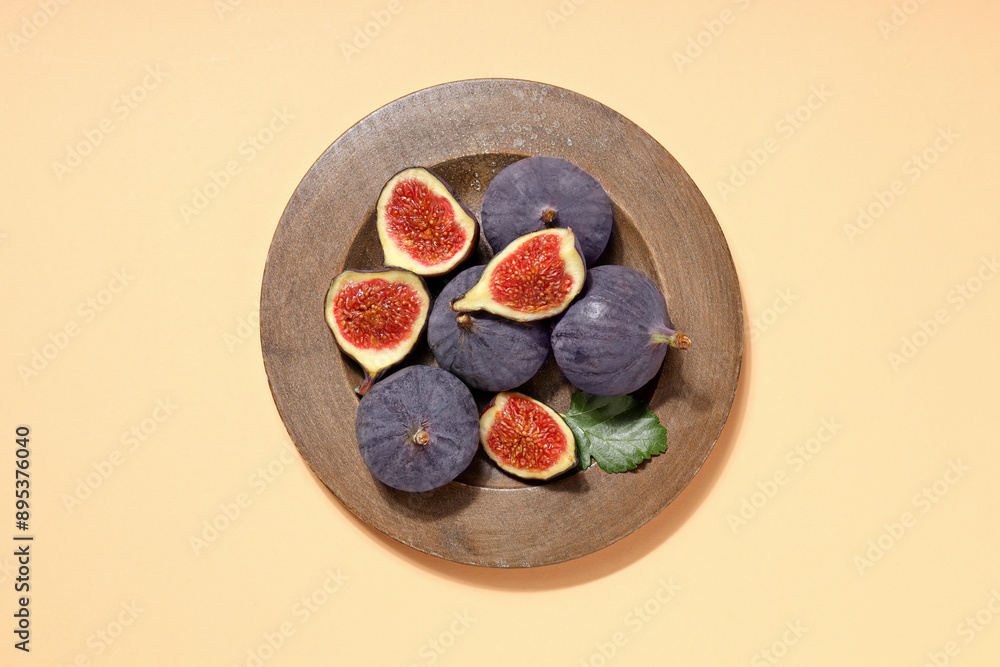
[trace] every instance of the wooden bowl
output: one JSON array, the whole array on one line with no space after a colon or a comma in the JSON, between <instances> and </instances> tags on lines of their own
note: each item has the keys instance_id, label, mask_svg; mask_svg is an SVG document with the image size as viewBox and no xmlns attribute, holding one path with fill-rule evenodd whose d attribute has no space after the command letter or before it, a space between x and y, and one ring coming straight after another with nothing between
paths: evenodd
<instances>
[{"instance_id":1,"label":"wooden bowl","mask_svg":"<svg viewBox=\"0 0 1000 667\"><path fill-rule=\"evenodd\" d=\"M565 561L599 550L634 531L666 507L695 476L717 441L734 400L743 352L743 320L739 284L725 238L707 202L685 171L652 137L623 116L593 100L561 88L522 80L487 79L453 82L415 92L376 110L339 137L308 171L293 194L277 226L264 271L260 310L263 358L273 397L291 438L315 473L347 508L372 527L417 550L456 562L495 567L529 567ZM636 395L649 403L668 431L668 451L626 473L608 474L595 466L545 484L529 484L506 475L480 455L457 480L434 491L416 494L397 491L375 481L361 460L354 430L360 368L338 350L322 314L325 294L333 278L343 270L381 267L382 256L375 229L375 202L384 183L402 168L418 165L432 168L452 186L457 196L477 215L488 183L504 166L533 154L566 158L598 178L612 199L615 225L611 243L600 262L630 265L654 279L664 291L671 320L694 341L690 351L669 351L662 371ZM565 413L572 390L551 360L523 390ZM404 363L435 364L425 340ZM491 252L482 240L475 257L463 266L485 262ZM432 293L438 292L449 277L429 280ZM476 394L481 406L489 396Z\"/></svg>"}]
</instances>

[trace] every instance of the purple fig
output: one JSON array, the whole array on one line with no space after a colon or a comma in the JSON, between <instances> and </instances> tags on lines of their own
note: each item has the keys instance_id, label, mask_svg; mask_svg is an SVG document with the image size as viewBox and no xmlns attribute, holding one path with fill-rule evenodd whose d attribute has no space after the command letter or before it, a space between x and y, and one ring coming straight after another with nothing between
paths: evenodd
<instances>
[{"instance_id":1,"label":"purple fig","mask_svg":"<svg viewBox=\"0 0 1000 667\"><path fill-rule=\"evenodd\" d=\"M440 487L456 478L471 462L478 448L479 432L478 410L470 390L455 376L441 368L419 365L406 367L374 385L360 401L356 418L355 429L362 459L375 478L389 486L403 491L422 492Z\"/></svg>"},{"instance_id":2,"label":"purple fig","mask_svg":"<svg viewBox=\"0 0 1000 667\"><path fill-rule=\"evenodd\" d=\"M613 217L610 199L599 181L581 168L562 158L540 156L526 158L513 163L500 171L491 181L484 196L481 212L483 234L494 252L499 252L516 238L528 233L554 227L572 228L580 243L583 255L588 265L594 264L605 249L612 231Z\"/></svg>"},{"instance_id":3,"label":"purple fig","mask_svg":"<svg viewBox=\"0 0 1000 667\"><path fill-rule=\"evenodd\" d=\"M580 390L599 396L618 396L636 391L654 377L660 368L669 347L685 349L691 347L688 337L674 330L668 315L663 294L654 282L642 273L624 266L602 265L588 271L587 282L578 300L569 307L553 328L550 341L557 364L568 381Z\"/></svg>"},{"instance_id":4,"label":"purple fig","mask_svg":"<svg viewBox=\"0 0 1000 667\"><path fill-rule=\"evenodd\" d=\"M463 295L478 282L485 268L481 265L466 269L451 280L439 294L428 318L427 341L440 367L455 374L471 387L488 391L505 391L521 385L531 379L543 364L549 353L549 327L543 322L517 322L481 311L457 314L449 305L450 301Z\"/></svg>"}]
</instances>

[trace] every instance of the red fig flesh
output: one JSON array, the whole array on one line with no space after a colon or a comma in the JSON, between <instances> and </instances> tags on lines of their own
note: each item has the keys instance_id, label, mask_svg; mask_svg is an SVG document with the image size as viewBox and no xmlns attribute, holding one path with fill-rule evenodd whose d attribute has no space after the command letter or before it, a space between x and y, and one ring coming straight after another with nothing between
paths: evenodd
<instances>
[{"instance_id":1,"label":"red fig flesh","mask_svg":"<svg viewBox=\"0 0 1000 667\"><path fill-rule=\"evenodd\" d=\"M478 226L476 219L454 196L447 184L430 171L418 166L401 171L391 178L383 188L377 203L376 225L386 265L404 268L424 276L441 275L449 271L467 258L477 238Z\"/></svg>"},{"instance_id":2,"label":"red fig flesh","mask_svg":"<svg viewBox=\"0 0 1000 667\"><path fill-rule=\"evenodd\" d=\"M500 392L480 417L480 440L488 456L502 469L519 477L531 479L549 479L575 466L577 461L575 440L571 430L557 413L541 402L516 392Z\"/></svg>"},{"instance_id":3,"label":"red fig flesh","mask_svg":"<svg viewBox=\"0 0 1000 667\"><path fill-rule=\"evenodd\" d=\"M344 271L334 279L327 294L325 306L326 320L338 344L344 352L359 363L364 371L365 377L357 392L363 396L384 370L401 360L413 347L423 330L430 307L431 299L421 278L409 271L389 269L382 271Z\"/></svg>"},{"instance_id":4,"label":"red fig flesh","mask_svg":"<svg viewBox=\"0 0 1000 667\"><path fill-rule=\"evenodd\" d=\"M582 288L586 269L572 230L556 228L523 235L510 244L490 261L478 282L462 297L452 302L451 307L460 313L482 310L518 321L530 321L554 316L564 311Z\"/></svg>"}]
</instances>

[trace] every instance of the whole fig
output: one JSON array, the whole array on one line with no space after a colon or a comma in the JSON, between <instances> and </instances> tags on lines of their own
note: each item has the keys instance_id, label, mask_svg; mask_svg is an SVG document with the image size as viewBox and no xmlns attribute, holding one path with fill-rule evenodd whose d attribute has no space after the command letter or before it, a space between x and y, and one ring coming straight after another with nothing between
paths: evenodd
<instances>
[{"instance_id":1,"label":"whole fig","mask_svg":"<svg viewBox=\"0 0 1000 667\"><path fill-rule=\"evenodd\" d=\"M668 315L663 294L654 282L642 273L628 267L604 264L588 271L586 284L579 298L564 313L552 330L551 343L556 362L568 381L580 390L599 396L618 396L636 391L654 377L663 363L668 347L686 349L691 346L688 337L674 330Z\"/></svg>"},{"instance_id":2,"label":"whole fig","mask_svg":"<svg viewBox=\"0 0 1000 667\"><path fill-rule=\"evenodd\" d=\"M582 248L582 254L588 264L594 264L606 247L612 231L613 215L609 197L598 180L581 168L566 159L549 156L536 156L518 160L500 171L490 183L484 196L481 212L483 234L494 251L499 252L516 238L528 233L554 227L573 228Z\"/></svg>"},{"instance_id":3,"label":"whole fig","mask_svg":"<svg viewBox=\"0 0 1000 667\"><path fill-rule=\"evenodd\" d=\"M480 311L457 314L449 305L450 301L466 293L480 278L486 266L482 265L466 269L451 280L440 293L428 318L427 331L428 343L440 367L452 372L472 387L488 391L506 391L529 381L544 363L549 353L549 327L543 322L518 322Z\"/></svg>"},{"instance_id":4,"label":"whole fig","mask_svg":"<svg viewBox=\"0 0 1000 667\"><path fill-rule=\"evenodd\" d=\"M416 365L407 367L391 375L373 386L360 401L356 417L355 429L362 459L375 478L389 486L403 491L422 492L437 488L455 479L471 462L478 448L479 432L478 411L470 390L455 375L436 367Z\"/></svg>"}]
</instances>

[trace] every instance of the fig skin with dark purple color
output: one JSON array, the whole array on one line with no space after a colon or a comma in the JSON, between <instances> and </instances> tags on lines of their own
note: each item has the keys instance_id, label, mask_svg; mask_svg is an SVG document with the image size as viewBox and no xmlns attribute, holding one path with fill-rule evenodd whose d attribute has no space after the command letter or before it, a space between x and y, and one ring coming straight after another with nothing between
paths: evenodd
<instances>
[{"instance_id":1,"label":"fig skin with dark purple color","mask_svg":"<svg viewBox=\"0 0 1000 667\"><path fill-rule=\"evenodd\" d=\"M362 459L375 478L389 486L403 491L420 492L433 490L455 479L471 462L478 448L479 438L479 414L471 392L456 376L440 368L417 365L404 368L375 384L360 401L356 418L355 431Z\"/></svg>"},{"instance_id":2,"label":"fig skin with dark purple color","mask_svg":"<svg viewBox=\"0 0 1000 667\"><path fill-rule=\"evenodd\" d=\"M491 181L484 196L481 211L481 223L484 236L494 252L498 252L518 237L531 232L553 227L572 228L579 242L587 265L593 265L603 252L610 238L613 225L613 214L609 197L600 182L589 173L566 159L548 156L534 156L517 161L500 171Z\"/></svg>"},{"instance_id":3,"label":"fig skin with dark purple color","mask_svg":"<svg viewBox=\"0 0 1000 667\"><path fill-rule=\"evenodd\" d=\"M539 321L522 323L484 312L458 313L451 309L450 302L464 294L477 283L486 267L482 265L468 268L453 278L444 288L437 298L428 318L427 331L428 343L439 365L457 376L470 386L481 390L497 392L515 388L530 380L546 361L550 350L548 325Z\"/></svg>"},{"instance_id":4,"label":"fig skin with dark purple color","mask_svg":"<svg viewBox=\"0 0 1000 667\"><path fill-rule=\"evenodd\" d=\"M691 342L685 335L675 331L669 318L663 294L652 280L638 271L624 266L604 265L590 269L582 294L563 314L552 330L551 343L555 359L565 378L578 389L597 396L620 396L636 391L652 379L660 369L669 347L688 348Z\"/></svg>"}]
</instances>

